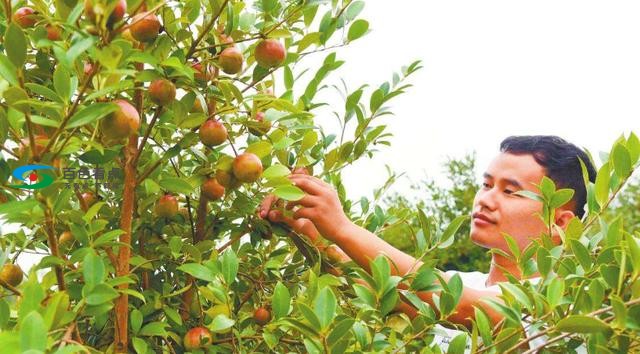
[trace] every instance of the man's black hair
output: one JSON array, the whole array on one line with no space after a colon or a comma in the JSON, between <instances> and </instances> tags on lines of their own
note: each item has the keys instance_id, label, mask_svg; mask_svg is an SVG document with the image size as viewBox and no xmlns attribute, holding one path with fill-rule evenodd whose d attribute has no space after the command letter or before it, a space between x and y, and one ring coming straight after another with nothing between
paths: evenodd
<instances>
[{"instance_id":1,"label":"man's black hair","mask_svg":"<svg viewBox=\"0 0 640 354\"><path fill-rule=\"evenodd\" d=\"M559 137L553 136L535 135L537 136L511 136L503 140L500 145L500 151L513 154L531 154L537 163L544 167L546 172L546 176L553 180L558 188L572 188L575 192L573 198L575 205L574 214L581 219L584 214L584 207L587 195L582 174L582 169L579 160L580 158L585 165L591 182L595 182L596 171L591 161L588 156L583 150Z\"/></svg>"}]
</instances>

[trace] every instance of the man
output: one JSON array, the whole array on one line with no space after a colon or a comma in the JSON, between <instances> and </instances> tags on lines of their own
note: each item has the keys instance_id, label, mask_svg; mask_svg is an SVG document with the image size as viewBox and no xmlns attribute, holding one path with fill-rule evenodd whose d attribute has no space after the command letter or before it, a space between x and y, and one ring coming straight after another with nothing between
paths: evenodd
<instances>
[{"instance_id":1,"label":"man","mask_svg":"<svg viewBox=\"0 0 640 354\"><path fill-rule=\"evenodd\" d=\"M574 216L580 218L584 215L584 206L586 202L586 191L583 180L580 159L586 165L590 181L594 181L596 172L585 152L562 139L554 136L516 136L505 139L500 146L500 152L489 165L483 176L483 183L474 200L470 236L474 243L486 248L510 252L503 234L509 234L522 251L548 228L539 217L543 204L515 193L519 191L539 192L537 186L545 175L553 180L558 188L572 188L575 192L572 200L555 211L555 224L564 229ZM333 187L317 178L302 174L292 174L289 179L306 193L302 199L288 204L288 209L297 206L291 219L278 210L270 210L275 198L267 197L259 209L260 216L274 222L284 222L297 231L315 240L319 235L336 244L347 256L369 272L369 261L381 254L388 256L397 267L392 267L392 274L403 276L419 269L422 263L390 245L374 234L350 221L344 213L336 192ZM500 290L496 283L507 281L507 273L521 280L522 275L514 261L493 252L491 266L488 275L478 272L460 273L464 288L455 312L449 317L449 321L470 327L470 319L474 319L474 307L482 307L494 325L503 317L480 299L490 298L499 300ZM431 292L420 292L418 296L435 309ZM398 308L412 316L416 313L408 304L400 304ZM554 233L551 239L557 243L561 243L558 234ZM447 280L456 272L443 273L443 278Z\"/></svg>"}]
</instances>

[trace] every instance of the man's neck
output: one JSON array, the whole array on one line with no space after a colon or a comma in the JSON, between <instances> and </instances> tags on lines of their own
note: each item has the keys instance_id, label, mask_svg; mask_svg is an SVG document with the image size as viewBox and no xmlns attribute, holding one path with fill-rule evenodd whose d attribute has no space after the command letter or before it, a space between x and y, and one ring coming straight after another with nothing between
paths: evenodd
<instances>
[{"instance_id":1,"label":"man's neck","mask_svg":"<svg viewBox=\"0 0 640 354\"><path fill-rule=\"evenodd\" d=\"M516 263L505 257L494 253L492 257L489 274L485 285L490 286L494 285L499 282L503 282L508 281L507 277L505 273L509 274L518 279L521 279L522 275Z\"/></svg>"}]
</instances>

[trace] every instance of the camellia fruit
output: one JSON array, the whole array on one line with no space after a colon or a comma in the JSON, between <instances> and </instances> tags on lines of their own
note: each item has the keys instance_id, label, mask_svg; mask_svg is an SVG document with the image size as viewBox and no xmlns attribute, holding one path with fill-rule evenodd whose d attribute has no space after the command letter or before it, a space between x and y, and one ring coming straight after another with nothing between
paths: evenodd
<instances>
[{"instance_id":1,"label":"camellia fruit","mask_svg":"<svg viewBox=\"0 0 640 354\"><path fill-rule=\"evenodd\" d=\"M246 152L234 158L233 165L233 174L239 181L244 182L253 182L259 179L260 175L262 174L263 168L261 161L255 154Z\"/></svg>"},{"instance_id":2,"label":"camellia fruit","mask_svg":"<svg viewBox=\"0 0 640 354\"><path fill-rule=\"evenodd\" d=\"M259 308L255 310L253 317L255 322L260 325L262 326L269 322L271 319L271 315L269 311L263 307L259 307Z\"/></svg>"},{"instance_id":3,"label":"camellia fruit","mask_svg":"<svg viewBox=\"0 0 640 354\"><path fill-rule=\"evenodd\" d=\"M191 67L197 72L193 75L196 80L204 83L210 81L212 78L212 74L211 70L208 65L202 66L204 65L198 62L191 65Z\"/></svg>"},{"instance_id":4,"label":"camellia fruit","mask_svg":"<svg viewBox=\"0 0 640 354\"><path fill-rule=\"evenodd\" d=\"M81 198L82 198L86 206L86 210L85 208L82 209L86 212L97 200L93 192L85 192L81 194Z\"/></svg>"},{"instance_id":5,"label":"camellia fruit","mask_svg":"<svg viewBox=\"0 0 640 354\"><path fill-rule=\"evenodd\" d=\"M119 0L116 4L109 16L106 24L110 26L119 21L123 19L127 9L127 0ZM95 0L85 0L84 5L84 12L91 22L96 22L96 14L94 10Z\"/></svg>"},{"instance_id":6,"label":"camellia fruit","mask_svg":"<svg viewBox=\"0 0 640 354\"><path fill-rule=\"evenodd\" d=\"M271 68L276 67L280 65L284 62L286 55L286 51L284 47L278 40L274 39L264 39L256 46L254 54L257 64L265 68Z\"/></svg>"},{"instance_id":7,"label":"camellia fruit","mask_svg":"<svg viewBox=\"0 0 640 354\"><path fill-rule=\"evenodd\" d=\"M157 216L170 218L174 216L178 213L178 203L177 198L170 194L165 194L160 198L156 204L155 209Z\"/></svg>"},{"instance_id":8,"label":"camellia fruit","mask_svg":"<svg viewBox=\"0 0 640 354\"><path fill-rule=\"evenodd\" d=\"M199 136L201 141L204 145L211 146L216 146L221 144L225 142L228 136L227 130L223 124L217 120L209 119L202 124L199 129Z\"/></svg>"},{"instance_id":9,"label":"camellia fruit","mask_svg":"<svg viewBox=\"0 0 640 354\"><path fill-rule=\"evenodd\" d=\"M265 119L265 113L261 111L262 112L257 112L255 116L255 120L250 120L247 124L249 132L256 136L260 137L269 132L272 126L271 121Z\"/></svg>"},{"instance_id":10,"label":"camellia fruit","mask_svg":"<svg viewBox=\"0 0 640 354\"><path fill-rule=\"evenodd\" d=\"M242 54L238 48L234 47L228 47L221 52L218 61L221 67L223 72L227 74L237 74L242 70L243 64L244 59Z\"/></svg>"},{"instance_id":11,"label":"camellia fruit","mask_svg":"<svg viewBox=\"0 0 640 354\"><path fill-rule=\"evenodd\" d=\"M73 235L70 231L65 231L59 236L58 240L58 244L60 248L65 250L69 248L72 244L75 239Z\"/></svg>"},{"instance_id":12,"label":"camellia fruit","mask_svg":"<svg viewBox=\"0 0 640 354\"><path fill-rule=\"evenodd\" d=\"M5 264L0 271L0 279L6 283L14 287L19 285L22 281L23 277L23 273L21 269L18 265L12 264Z\"/></svg>"},{"instance_id":13,"label":"camellia fruit","mask_svg":"<svg viewBox=\"0 0 640 354\"><path fill-rule=\"evenodd\" d=\"M13 21L23 28L33 27L36 23L36 19L34 13L36 12L32 8L28 7L21 7L13 14L12 19Z\"/></svg>"},{"instance_id":14,"label":"camellia fruit","mask_svg":"<svg viewBox=\"0 0 640 354\"><path fill-rule=\"evenodd\" d=\"M138 113L134 106L131 105L127 100L118 99L113 102L119 106L119 107L116 111L109 114L100 121L101 130L106 137L110 139L119 139L126 138L137 132L140 122L140 118Z\"/></svg>"},{"instance_id":15,"label":"camellia fruit","mask_svg":"<svg viewBox=\"0 0 640 354\"><path fill-rule=\"evenodd\" d=\"M237 180L231 171L229 171L220 169L216 171L215 179L226 189L234 189L240 186L241 182Z\"/></svg>"},{"instance_id":16,"label":"camellia fruit","mask_svg":"<svg viewBox=\"0 0 640 354\"><path fill-rule=\"evenodd\" d=\"M47 34L47 38L52 41L58 41L62 39L62 35L60 27L52 25L47 25L46 28Z\"/></svg>"},{"instance_id":17,"label":"camellia fruit","mask_svg":"<svg viewBox=\"0 0 640 354\"><path fill-rule=\"evenodd\" d=\"M161 106L165 106L172 102L175 98L176 94L176 88L174 84L170 81L166 79L157 79L152 82L149 87L149 95L152 101L157 104Z\"/></svg>"},{"instance_id":18,"label":"camellia fruit","mask_svg":"<svg viewBox=\"0 0 640 354\"><path fill-rule=\"evenodd\" d=\"M184 348L188 350L192 350L200 348L203 348L212 344L212 335L210 331L206 328L202 327L194 327L187 332L184 337L183 342Z\"/></svg>"},{"instance_id":19,"label":"camellia fruit","mask_svg":"<svg viewBox=\"0 0 640 354\"><path fill-rule=\"evenodd\" d=\"M223 197L225 192L225 187L220 184L215 178L208 178L203 184L201 188L204 195L207 199L211 200L215 200L219 199Z\"/></svg>"},{"instance_id":20,"label":"camellia fruit","mask_svg":"<svg viewBox=\"0 0 640 354\"><path fill-rule=\"evenodd\" d=\"M131 24L129 27L132 37L141 42L150 42L154 41L157 37L159 33L161 26L160 22L156 15L152 13L147 12L136 15L132 20Z\"/></svg>"}]
</instances>

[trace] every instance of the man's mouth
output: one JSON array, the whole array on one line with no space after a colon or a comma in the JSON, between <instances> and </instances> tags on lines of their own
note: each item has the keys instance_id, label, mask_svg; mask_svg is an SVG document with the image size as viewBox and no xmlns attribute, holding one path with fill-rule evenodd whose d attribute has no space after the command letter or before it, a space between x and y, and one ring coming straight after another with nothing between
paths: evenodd
<instances>
[{"instance_id":1,"label":"man's mouth","mask_svg":"<svg viewBox=\"0 0 640 354\"><path fill-rule=\"evenodd\" d=\"M473 222L477 225L481 225L496 224L495 220L482 213L478 212L472 214Z\"/></svg>"}]
</instances>

